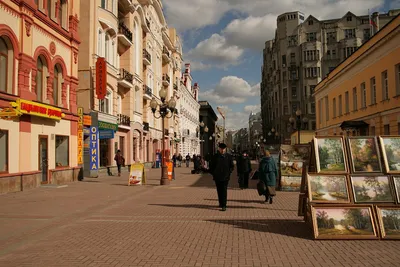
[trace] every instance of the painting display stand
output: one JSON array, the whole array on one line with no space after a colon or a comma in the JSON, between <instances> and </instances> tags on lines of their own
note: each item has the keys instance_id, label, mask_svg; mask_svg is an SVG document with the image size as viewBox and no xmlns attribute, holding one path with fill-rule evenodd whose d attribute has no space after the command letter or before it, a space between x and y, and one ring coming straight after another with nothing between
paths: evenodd
<instances>
[{"instance_id":1,"label":"painting display stand","mask_svg":"<svg viewBox=\"0 0 400 267\"><path fill-rule=\"evenodd\" d=\"M400 136L359 136L355 137L331 136L316 136L310 145L309 161L303 167L299 192L298 216L303 216L306 223L312 227L315 239L381 239L400 240Z\"/></svg>"}]
</instances>

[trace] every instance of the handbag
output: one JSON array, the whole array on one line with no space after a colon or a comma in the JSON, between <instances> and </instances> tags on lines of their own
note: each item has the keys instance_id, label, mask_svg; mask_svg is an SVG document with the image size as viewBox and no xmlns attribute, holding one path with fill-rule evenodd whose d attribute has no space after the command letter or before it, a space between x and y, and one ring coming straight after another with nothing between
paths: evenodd
<instances>
[{"instance_id":1,"label":"handbag","mask_svg":"<svg viewBox=\"0 0 400 267\"><path fill-rule=\"evenodd\" d=\"M265 185L263 181L259 180L259 182L257 184L257 189L259 196L264 195L266 191L267 190Z\"/></svg>"}]
</instances>

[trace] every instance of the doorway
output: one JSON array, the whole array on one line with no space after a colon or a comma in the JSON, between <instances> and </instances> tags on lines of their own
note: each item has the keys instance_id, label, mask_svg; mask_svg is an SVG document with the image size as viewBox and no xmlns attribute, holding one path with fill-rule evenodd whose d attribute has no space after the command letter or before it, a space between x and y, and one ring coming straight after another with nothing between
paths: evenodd
<instances>
[{"instance_id":1,"label":"doorway","mask_svg":"<svg viewBox=\"0 0 400 267\"><path fill-rule=\"evenodd\" d=\"M39 169L41 172L42 179L41 180L42 183L48 183L48 137L46 136L39 136L39 159L38 157L39 163Z\"/></svg>"}]
</instances>

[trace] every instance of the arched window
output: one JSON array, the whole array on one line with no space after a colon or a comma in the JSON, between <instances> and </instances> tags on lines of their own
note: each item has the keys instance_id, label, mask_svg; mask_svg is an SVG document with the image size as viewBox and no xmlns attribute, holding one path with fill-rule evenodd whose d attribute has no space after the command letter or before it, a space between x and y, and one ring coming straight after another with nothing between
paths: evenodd
<instances>
[{"instance_id":1,"label":"arched window","mask_svg":"<svg viewBox=\"0 0 400 267\"><path fill-rule=\"evenodd\" d=\"M14 52L12 44L8 37L4 36L0 36L0 91L12 94L13 92L14 57Z\"/></svg>"},{"instance_id":2,"label":"arched window","mask_svg":"<svg viewBox=\"0 0 400 267\"><path fill-rule=\"evenodd\" d=\"M39 101L43 101L44 89L46 85L46 81L45 78L47 74L47 67L46 62L43 58L42 56L39 56L37 60L37 64L36 81L36 90L37 100Z\"/></svg>"},{"instance_id":3,"label":"arched window","mask_svg":"<svg viewBox=\"0 0 400 267\"><path fill-rule=\"evenodd\" d=\"M60 105L60 97L62 90L62 70L60 65L58 63L54 68L53 88L53 97L54 105Z\"/></svg>"}]
</instances>

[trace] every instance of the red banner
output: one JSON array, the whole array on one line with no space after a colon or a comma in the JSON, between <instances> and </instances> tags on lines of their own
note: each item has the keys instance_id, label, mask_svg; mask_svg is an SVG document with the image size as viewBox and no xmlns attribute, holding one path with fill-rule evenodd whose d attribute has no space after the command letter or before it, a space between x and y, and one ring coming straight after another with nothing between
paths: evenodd
<instances>
[{"instance_id":1,"label":"red banner","mask_svg":"<svg viewBox=\"0 0 400 267\"><path fill-rule=\"evenodd\" d=\"M107 67L106 63L105 58L101 57L98 57L96 63L96 90L97 98L100 99L104 99L107 93L106 85L107 83Z\"/></svg>"}]
</instances>

